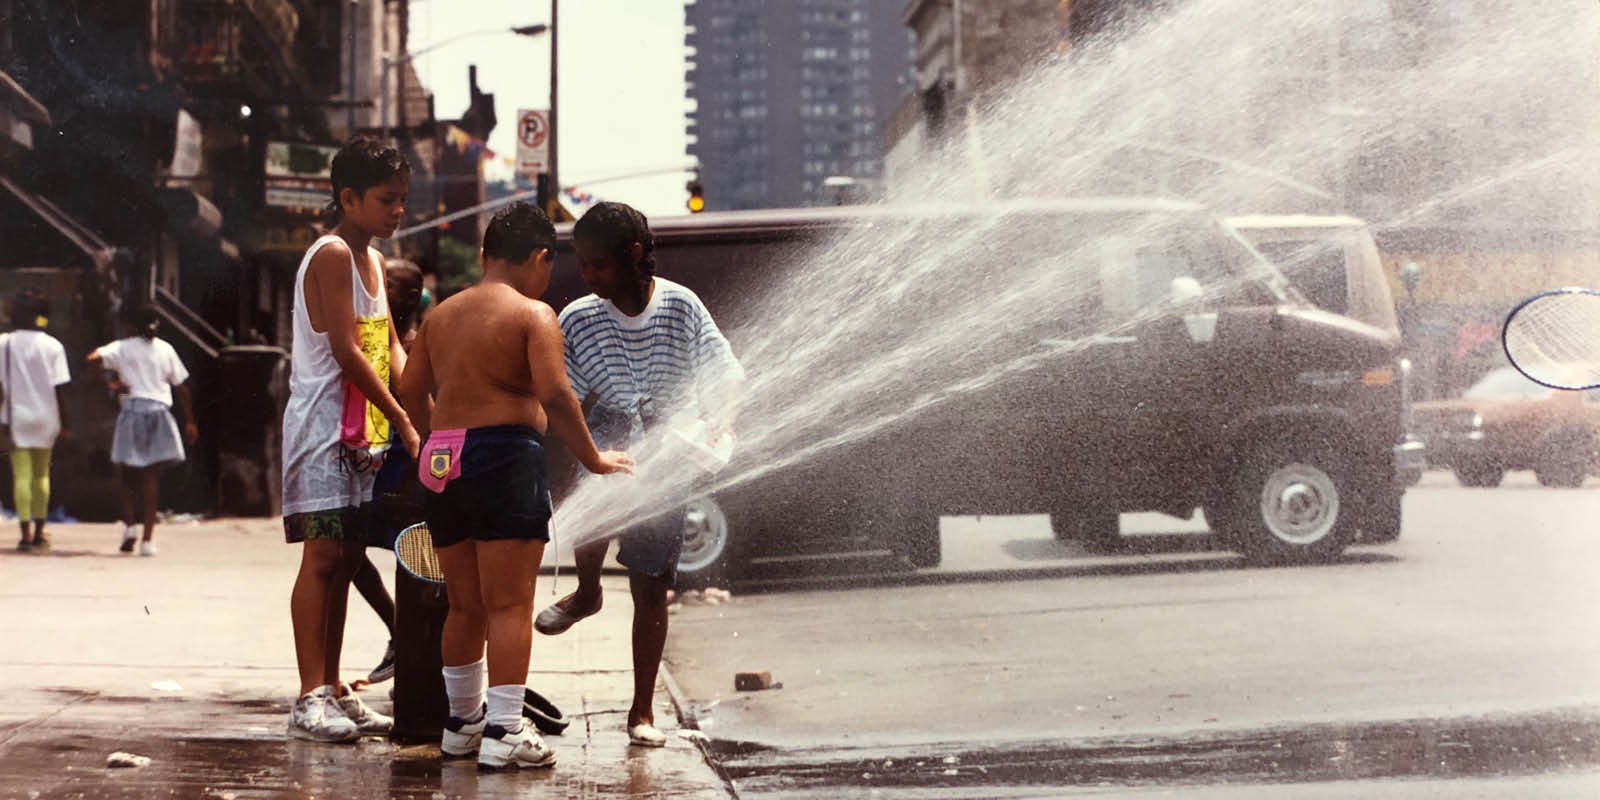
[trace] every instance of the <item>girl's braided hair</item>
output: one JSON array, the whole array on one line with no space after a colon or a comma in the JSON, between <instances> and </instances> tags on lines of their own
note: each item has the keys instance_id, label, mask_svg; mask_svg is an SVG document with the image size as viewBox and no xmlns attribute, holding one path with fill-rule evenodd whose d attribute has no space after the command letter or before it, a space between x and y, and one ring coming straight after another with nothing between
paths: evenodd
<instances>
[{"instance_id":1,"label":"girl's braided hair","mask_svg":"<svg viewBox=\"0 0 1600 800\"><path fill-rule=\"evenodd\" d=\"M596 204L574 224L573 238L583 238L597 243L616 256L620 262L633 268L640 282L645 284L655 276L656 264L654 253L656 243L645 215L626 204L606 201ZM641 245L642 257L636 262L632 262L631 251L634 243Z\"/></svg>"}]
</instances>

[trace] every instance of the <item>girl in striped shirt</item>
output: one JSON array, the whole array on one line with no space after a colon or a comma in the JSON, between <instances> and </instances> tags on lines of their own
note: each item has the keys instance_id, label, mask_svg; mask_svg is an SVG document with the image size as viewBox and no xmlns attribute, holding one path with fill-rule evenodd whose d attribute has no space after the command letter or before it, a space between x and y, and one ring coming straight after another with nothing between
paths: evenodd
<instances>
[{"instance_id":1,"label":"girl in striped shirt","mask_svg":"<svg viewBox=\"0 0 1600 800\"><path fill-rule=\"evenodd\" d=\"M593 293L569 304L560 315L569 383L589 410L587 421L598 448L622 450L637 445L648 427L696 404L724 429L730 427L745 374L729 345L694 291L655 275L654 240L644 215L625 204L604 202L590 209L576 224L572 233L582 278ZM666 738L655 727L651 700L667 632L667 594L676 579L676 568L682 545L682 511L657 516L627 529L619 537L618 561L629 569L634 611L634 699L626 722L633 745L662 746ZM610 540L604 539L575 549L579 589L541 612L534 625L542 634L558 634L601 608L600 574Z\"/></svg>"}]
</instances>

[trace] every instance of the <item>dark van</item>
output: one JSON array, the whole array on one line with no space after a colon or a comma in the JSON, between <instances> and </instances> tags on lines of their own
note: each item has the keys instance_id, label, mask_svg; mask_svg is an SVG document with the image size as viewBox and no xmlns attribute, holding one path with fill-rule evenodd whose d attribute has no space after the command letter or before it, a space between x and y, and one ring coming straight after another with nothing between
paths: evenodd
<instances>
[{"instance_id":1,"label":"dark van","mask_svg":"<svg viewBox=\"0 0 1600 800\"><path fill-rule=\"evenodd\" d=\"M952 359L926 388L915 385L889 400L928 408L900 419L882 414L867 435L695 500L687 517L681 575L690 584L716 580L755 558L829 550L837 539L867 539L925 568L940 562L939 515L1046 513L1057 536L1115 548L1120 512L1157 511L1188 518L1198 506L1229 545L1256 562L1301 562L1333 559L1358 538L1381 541L1397 537L1407 461L1403 368L1397 331L1314 307L1238 233L1198 206L1165 200L1095 199L970 208L851 207L714 213L654 220L659 274L698 292L754 376L775 365L751 362L750 346L765 334L762 316L782 307L783 289L854 278L855 272L819 272L819 261L862 261L834 269L893 271L938 252L865 247L861 242L951 242L952 231L977 230L979 238L1024 230L1028 256L1056 270L1073 291L1041 295L1041 312L990 319L1004 341L977 360ZM1008 252L1000 240L992 257L981 249L901 291L885 325L911 327L919 315L959 314L1039 276L1007 271ZM563 253L547 299L558 308L584 293L563 226ZM845 374L874 343L838 353ZM809 436L831 436L828 419L806 421ZM946 390L970 375L983 378L973 391ZM764 398L778 414L784 398Z\"/></svg>"}]
</instances>

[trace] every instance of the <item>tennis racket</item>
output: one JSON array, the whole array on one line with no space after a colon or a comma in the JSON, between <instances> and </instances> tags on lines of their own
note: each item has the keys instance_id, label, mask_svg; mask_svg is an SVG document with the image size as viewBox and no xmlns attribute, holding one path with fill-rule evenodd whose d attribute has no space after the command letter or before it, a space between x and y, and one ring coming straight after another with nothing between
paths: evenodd
<instances>
[{"instance_id":1,"label":"tennis racket","mask_svg":"<svg viewBox=\"0 0 1600 800\"><path fill-rule=\"evenodd\" d=\"M405 528L398 536L394 546L397 562L408 572L419 579L433 583L442 584L446 581L438 560L427 524L423 522Z\"/></svg>"},{"instance_id":2,"label":"tennis racket","mask_svg":"<svg viewBox=\"0 0 1600 800\"><path fill-rule=\"evenodd\" d=\"M1506 355L1514 367L1532 381L1551 388L1567 390L1585 390L1600 387L1600 291L1582 288L1563 288L1536 294L1521 301L1507 316L1502 332L1502 342Z\"/></svg>"}]
</instances>

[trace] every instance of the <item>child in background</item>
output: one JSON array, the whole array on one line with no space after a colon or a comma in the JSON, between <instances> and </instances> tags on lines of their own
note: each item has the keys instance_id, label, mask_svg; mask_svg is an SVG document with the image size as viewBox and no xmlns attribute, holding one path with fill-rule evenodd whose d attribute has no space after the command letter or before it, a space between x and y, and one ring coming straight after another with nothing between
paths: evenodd
<instances>
[{"instance_id":1,"label":"child in background","mask_svg":"<svg viewBox=\"0 0 1600 800\"><path fill-rule=\"evenodd\" d=\"M49 501L51 452L57 437L67 435L60 411L64 406L62 393L70 378L63 344L44 331L50 311L49 299L37 290L26 289L18 293L12 305L12 319L17 331L0 336L0 385L4 392L4 403L0 413L0 424L8 425L11 442L10 460L12 469L15 508L21 532L18 550L45 550L50 542L44 531Z\"/></svg>"},{"instance_id":2,"label":"child in background","mask_svg":"<svg viewBox=\"0 0 1600 800\"><path fill-rule=\"evenodd\" d=\"M115 370L121 388L126 391L116 423L110 460L119 467L122 486L124 531L119 551L132 554L137 539L140 556L154 556L158 552L153 540L158 505L160 468L182 462L186 457L184 441L192 445L197 437L192 398L185 383L190 375L172 345L157 336L161 320L156 308L146 305L136 311L133 320L137 334L102 346L87 356L91 370ZM182 433L171 411L175 397L183 420ZM143 539L139 539L137 523L143 522Z\"/></svg>"}]
</instances>

